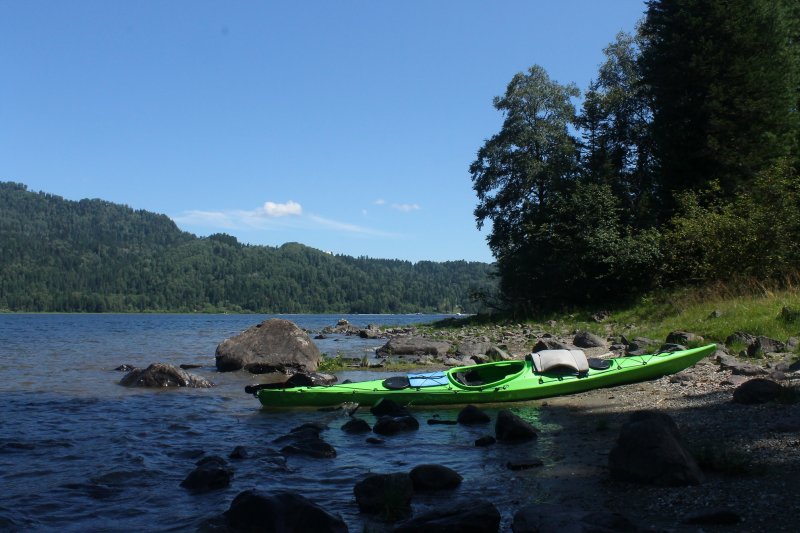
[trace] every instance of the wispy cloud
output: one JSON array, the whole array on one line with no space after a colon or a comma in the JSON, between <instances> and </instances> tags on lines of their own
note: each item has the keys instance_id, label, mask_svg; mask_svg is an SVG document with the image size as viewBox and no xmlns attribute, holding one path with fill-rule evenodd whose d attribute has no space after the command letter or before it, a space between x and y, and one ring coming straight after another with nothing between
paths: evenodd
<instances>
[{"instance_id":1,"label":"wispy cloud","mask_svg":"<svg viewBox=\"0 0 800 533\"><path fill-rule=\"evenodd\" d=\"M394 209L403 212L408 212L418 210L422 209L418 204L414 203L415 204L402 204L394 203L390 205Z\"/></svg>"},{"instance_id":2,"label":"wispy cloud","mask_svg":"<svg viewBox=\"0 0 800 533\"><path fill-rule=\"evenodd\" d=\"M388 237L395 236L399 235L353 224L341 222L329 219L316 215L309 215L308 219L319 225L333 229L354 233Z\"/></svg>"},{"instance_id":3,"label":"wispy cloud","mask_svg":"<svg viewBox=\"0 0 800 533\"><path fill-rule=\"evenodd\" d=\"M178 216L172 217L176 223L190 225L196 225L206 227L215 227L223 229L236 229L237 225L229 213L197 210L184 211L185 212Z\"/></svg>"},{"instance_id":4,"label":"wispy cloud","mask_svg":"<svg viewBox=\"0 0 800 533\"><path fill-rule=\"evenodd\" d=\"M383 205L386 203L384 199L378 198L380 199L376 199L373 203L376 205Z\"/></svg>"},{"instance_id":5,"label":"wispy cloud","mask_svg":"<svg viewBox=\"0 0 800 533\"><path fill-rule=\"evenodd\" d=\"M306 214L299 203L291 201L282 204L269 201L258 208L250 210L231 210L213 211L191 210L172 217L175 222L182 225L230 231L241 230L267 230L283 227L305 228L310 230L317 229L333 230L347 233L385 237L400 237L400 235L350 223L335 220L311 213Z\"/></svg>"}]
</instances>

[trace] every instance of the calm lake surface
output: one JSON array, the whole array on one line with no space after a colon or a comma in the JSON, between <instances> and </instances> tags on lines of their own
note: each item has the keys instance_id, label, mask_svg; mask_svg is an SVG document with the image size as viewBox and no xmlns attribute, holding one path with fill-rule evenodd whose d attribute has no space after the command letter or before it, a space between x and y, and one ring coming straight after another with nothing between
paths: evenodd
<instances>
[{"instance_id":1,"label":"calm lake surface","mask_svg":"<svg viewBox=\"0 0 800 533\"><path fill-rule=\"evenodd\" d=\"M266 411L243 387L258 380L246 373L217 373L213 362L216 344L269 317L264 315L54 315L0 314L0 399L4 409L0 422L0 531L211 531L208 521L224 512L238 492L255 488L267 493L282 490L297 491L345 519L351 531L380 531L385 526L358 512L353 496L353 485L369 473L406 472L418 464L437 463L453 468L465 478L459 489L439 495L414 496L414 514L460 500L491 499L503 513L503 528L507 530L514 510L535 498L537 484L535 471L509 472L506 461L548 456L549 442L545 431L534 445L474 447L474 439L493 433L493 426L427 425L427 419L454 420L460 408L414 409L420 424L419 431L387 437L377 446L365 442L367 435L349 435L340 430L346 415L312 410ZM128 389L117 384L124 374L113 369L123 364L144 367L154 362L203 365L191 371L216 383L212 389ZM226 458L236 446L244 446L250 454L246 459L228 461L235 473L230 488L203 494L191 494L179 486L202 456L218 455ZM298 456L283 457L273 440L305 422L325 422L329 427L321 436L338 450L336 459L315 459ZM444 315L278 315L314 332L345 318L354 325L402 325L437 320ZM385 342L334 335L317 342L322 353L358 356L370 355ZM541 428L534 404L503 405ZM356 371L339 373L339 379L365 380L389 375ZM374 419L364 407L357 414L373 425ZM499 406L484 409L494 418Z\"/></svg>"}]
</instances>

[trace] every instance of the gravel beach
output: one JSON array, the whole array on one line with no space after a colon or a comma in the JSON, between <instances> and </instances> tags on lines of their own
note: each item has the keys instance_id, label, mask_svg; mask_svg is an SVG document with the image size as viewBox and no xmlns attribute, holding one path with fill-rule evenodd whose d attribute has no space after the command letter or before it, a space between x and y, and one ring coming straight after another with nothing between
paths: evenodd
<instances>
[{"instance_id":1,"label":"gravel beach","mask_svg":"<svg viewBox=\"0 0 800 533\"><path fill-rule=\"evenodd\" d=\"M556 437L556 465L543 481L543 501L582 506L588 510L608 510L621 513L642 528L661 531L796 531L800 528L797 504L800 494L800 404L769 403L757 405L740 405L732 402L733 390L749 378L732 374L709 357L682 373L652 381L599 390L541 401L542 419L564 428ZM611 480L608 471L608 455L615 443L621 427L631 413L639 410L656 410L670 415L675 421L688 448L700 459L707 479L703 484L685 487L655 487ZM727 525L686 524L687 519L696 516L720 515L722 511L739 519L739 523Z\"/></svg>"}]
</instances>

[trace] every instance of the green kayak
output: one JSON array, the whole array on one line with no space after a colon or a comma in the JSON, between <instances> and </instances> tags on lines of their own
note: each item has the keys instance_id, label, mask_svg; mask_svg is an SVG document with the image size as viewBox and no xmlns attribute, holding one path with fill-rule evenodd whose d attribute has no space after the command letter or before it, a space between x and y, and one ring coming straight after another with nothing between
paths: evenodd
<instances>
[{"instance_id":1,"label":"green kayak","mask_svg":"<svg viewBox=\"0 0 800 533\"><path fill-rule=\"evenodd\" d=\"M403 405L471 404L530 400L576 393L594 389L647 380L678 372L713 354L716 349L715 343L702 347L654 354L603 359L587 359L581 350L547 350L529 355L525 360L504 361L452 368L444 371L410 374L379 380L323 386L305 386L277 389L257 389L253 393L265 407L319 406L332 406L347 402L355 402L362 405L373 405L385 397Z\"/></svg>"}]
</instances>

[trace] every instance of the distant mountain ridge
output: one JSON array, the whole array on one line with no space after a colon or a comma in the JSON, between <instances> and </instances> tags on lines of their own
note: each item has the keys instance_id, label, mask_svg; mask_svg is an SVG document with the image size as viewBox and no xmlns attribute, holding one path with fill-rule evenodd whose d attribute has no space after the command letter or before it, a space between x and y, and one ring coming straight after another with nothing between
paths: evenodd
<instances>
[{"instance_id":1,"label":"distant mountain ridge","mask_svg":"<svg viewBox=\"0 0 800 533\"><path fill-rule=\"evenodd\" d=\"M389 260L333 255L293 242L278 247L243 245L230 235L217 234L202 238L179 229L170 217L97 199L73 201L51 194L29 191L24 184L0 181L0 310L46 312L128 312L147 311L299 313L350 313L477 312L480 306L470 294L492 292L496 285L491 264L462 261L441 262Z\"/></svg>"}]
</instances>

